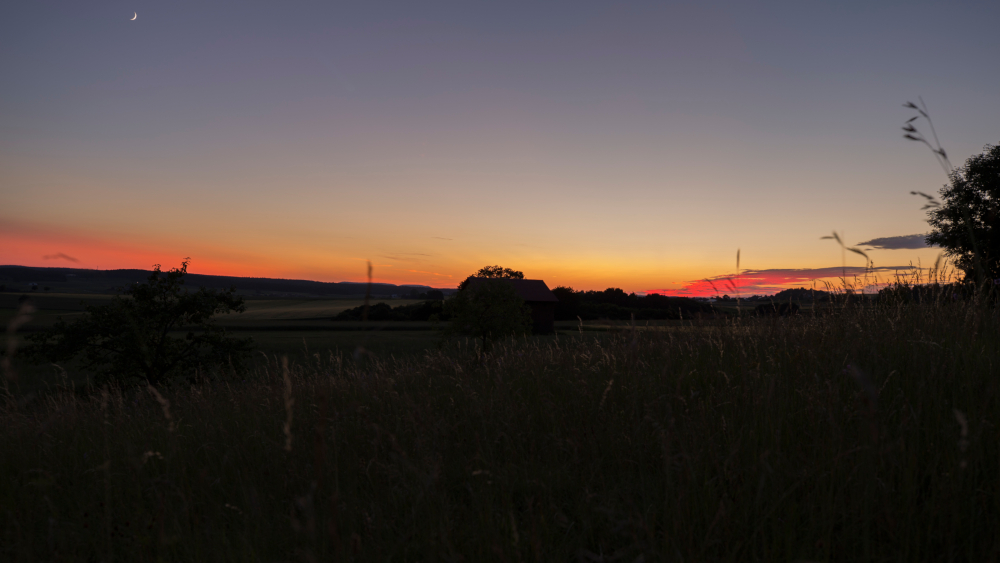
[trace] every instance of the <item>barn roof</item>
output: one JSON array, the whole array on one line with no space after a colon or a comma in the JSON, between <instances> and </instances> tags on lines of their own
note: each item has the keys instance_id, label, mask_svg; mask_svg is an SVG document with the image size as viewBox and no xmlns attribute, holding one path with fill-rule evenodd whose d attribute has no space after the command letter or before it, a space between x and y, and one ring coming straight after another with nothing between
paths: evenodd
<instances>
[{"instance_id":1,"label":"barn roof","mask_svg":"<svg viewBox=\"0 0 1000 563\"><path fill-rule=\"evenodd\" d=\"M507 282L510 283L521 298L526 302L558 302L557 298L547 286L543 280L511 279L503 279ZM471 285L490 278L473 277L469 280L469 284Z\"/></svg>"}]
</instances>

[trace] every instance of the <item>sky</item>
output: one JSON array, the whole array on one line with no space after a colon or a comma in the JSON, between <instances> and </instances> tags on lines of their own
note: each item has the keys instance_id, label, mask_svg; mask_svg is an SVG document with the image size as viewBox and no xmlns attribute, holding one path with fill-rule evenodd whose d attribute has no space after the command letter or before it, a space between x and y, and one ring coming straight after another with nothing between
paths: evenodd
<instances>
[{"instance_id":1,"label":"sky","mask_svg":"<svg viewBox=\"0 0 1000 563\"><path fill-rule=\"evenodd\" d=\"M921 247L919 235L928 231L923 202L910 191L937 192L947 178L927 148L903 139L900 126L915 113L902 104L923 97L939 138L956 165L1000 140L999 2L427 2L36 0L2 4L0 19L0 264L114 269L176 266L188 256L195 273L339 281L363 281L369 259L377 282L452 287L485 264L512 267L551 286L704 295L738 270L743 293L768 293L860 273L867 259L823 238L836 231L847 245L865 249L881 277L910 265L931 266L942 249Z\"/></svg>"}]
</instances>

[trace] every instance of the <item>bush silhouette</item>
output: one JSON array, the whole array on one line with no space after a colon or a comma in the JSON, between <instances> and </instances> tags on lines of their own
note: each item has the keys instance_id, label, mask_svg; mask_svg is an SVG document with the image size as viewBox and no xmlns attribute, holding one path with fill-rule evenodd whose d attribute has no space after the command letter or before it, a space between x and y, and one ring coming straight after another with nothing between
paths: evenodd
<instances>
[{"instance_id":1,"label":"bush silhouette","mask_svg":"<svg viewBox=\"0 0 1000 563\"><path fill-rule=\"evenodd\" d=\"M219 291L202 288L195 292L183 291L183 284L188 264L186 260L181 267L162 273L158 264L144 283L136 283L124 289L108 305L88 307L82 318L69 322L60 319L50 330L28 336L31 343L24 351L27 356L39 361L62 362L77 360L101 382L107 381L158 384L173 376L183 375L193 379L196 369L219 363L235 363L252 348L252 339L235 339L227 336L225 329L214 324L212 319L216 314L245 311L243 298L235 295L235 288ZM176 336L172 333L185 330L184 336Z\"/></svg>"}]
</instances>

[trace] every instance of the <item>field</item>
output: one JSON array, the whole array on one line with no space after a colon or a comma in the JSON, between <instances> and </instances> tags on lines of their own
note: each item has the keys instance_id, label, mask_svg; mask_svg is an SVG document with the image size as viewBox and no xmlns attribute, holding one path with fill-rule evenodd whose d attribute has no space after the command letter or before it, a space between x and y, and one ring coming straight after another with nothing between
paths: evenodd
<instances>
[{"instance_id":1,"label":"field","mask_svg":"<svg viewBox=\"0 0 1000 563\"><path fill-rule=\"evenodd\" d=\"M314 328L337 330L342 323L331 323L331 319L342 311L362 305L365 301L356 299L294 299L251 298L246 298L247 312L219 317L219 323L237 329L262 326L283 329L290 327L299 327L306 330ZM113 296L102 294L47 293L35 292L30 294L16 293L0 293L0 322L6 324L19 308L22 295L27 295L36 310L29 328L49 327L59 316L69 320L82 313L87 305L99 305L108 303ZM396 299L392 300L372 300L371 304L382 302L395 306L416 303L420 301Z\"/></svg>"},{"instance_id":2,"label":"field","mask_svg":"<svg viewBox=\"0 0 1000 563\"><path fill-rule=\"evenodd\" d=\"M369 323L363 327L359 323L337 322L331 319L341 311L362 305L365 301L356 299L266 299L248 298L246 313L220 317L218 323L242 337L253 337L258 349L267 355L287 355L295 360L319 352L356 350L359 346L373 353L389 355L418 354L429 348L435 348L441 340L440 327L429 323ZM112 295L90 294L31 293L30 301L36 309L30 322L19 329L22 334L50 327L59 317L69 321L84 313L86 305L101 305L109 302ZM50 366L33 366L18 362L19 384L25 391L33 391L61 380L63 372ZM6 326L19 310L21 293L0 293L0 323ZM63 366L72 380L78 383L86 381L86 374L79 373L72 365ZM397 299L393 300L371 300L372 304L382 302L395 306L410 304L418 301Z\"/></svg>"},{"instance_id":3,"label":"field","mask_svg":"<svg viewBox=\"0 0 1000 563\"><path fill-rule=\"evenodd\" d=\"M44 395L6 397L0 412L2 457L0 461L0 551L6 560L459 561L680 561L727 560L828 561L996 560L1000 555L1000 372L1000 316L995 305L955 302L905 306L853 305L818 317L734 319L722 324L579 333L504 342L485 355L461 340L446 348L396 355L353 353L349 337L339 351L304 354L286 364L275 354L262 355L240 379L149 389L107 389L86 395L56 389Z\"/></svg>"},{"instance_id":4,"label":"field","mask_svg":"<svg viewBox=\"0 0 1000 563\"><path fill-rule=\"evenodd\" d=\"M218 317L218 323L240 337L252 337L258 350L268 356L286 356L297 362L318 353L354 353L360 350L371 357L398 357L420 355L426 351L457 345L456 341L446 341L442 334L443 324L426 322L349 322L332 320L339 312L365 304L362 299L298 298L246 298L247 312ZM12 337L18 339L29 333L51 327L59 317L69 321L84 313L86 306L97 306L108 303L113 296L108 294L35 292L28 295L35 310L29 323L19 328L20 334ZM86 374L69 365L59 367L14 362L19 375L17 386L21 392L33 392L60 382L66 377L78 384L86 383ZM0 293L0 323L7 325L20 308L22 293ZM584 329L589 332L613 330L627 324L592 321L585 324ZM392 306L410 305L421 301L401 299L372 299L369 304L384 302ZM558 331L571 336L579 332L578 322L560 322ZM647 324L654 326L671 325L669 321L655 321ZM535 337L543 341L551 337Z\"/></svg>"}]
</instances>

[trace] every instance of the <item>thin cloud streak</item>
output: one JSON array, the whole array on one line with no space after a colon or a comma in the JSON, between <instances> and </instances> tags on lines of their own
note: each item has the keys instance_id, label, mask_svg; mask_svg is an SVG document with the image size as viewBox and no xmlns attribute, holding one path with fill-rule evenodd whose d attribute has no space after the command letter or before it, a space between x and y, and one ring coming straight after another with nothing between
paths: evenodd
<instances>
[{"instance_id":1,"label":"thin cloud streak","mask_svg":"<svg viewBox=\"0 0 1000 563\"><path fill-rule=\"evenodd\" d=\"M742 272L738 278L734 274L722 275L686 282L681 289L648 289L645 293L658 293L666 295L697 297L707 297L726 294L733 296L737 293L744 296L773 294L794 287L812 286L817 281L829 281L836 286L840 285L840 279L846 276L849 283L856 278L860 280L875 278L886 282L893 281L897 275L912 275L917 268L912 266L898 266L896 267L878 267L873 269L862 267L832 267L805 269L782 269L748 270ZM825 284L817 284L816 289L825 289Z\"/></svg>"},{"instance_id":2,"label":"thin cloud streak","mask_svg":"<svg viewBox=\"0 0 1000 563\"><path fill-rule=\"evenodd\" d=\"M444 274L433 272L423 271L413 269L409 270L409 272L415 273L426 274L441 277L452 278L453 276L449 274Z\"/></svg>"},{"instance_id":3,"label":"thin cloud streak","mask_svg":"<svg viewBox=\"0 0 1000 563\"><path fill-rule=\"evenodd\" d=\"M55 254L48 255L44 255L42 258L45 260L63 259L75 263L79 263L80 261L73 257L60 252Z\"/></svg>"},{"instance_id":4,"label":"thin cloud streak","mask_svg":"<svg viewBox=\"0 0 1000 563\"><path fill-rule=\"evenodd\" d=\"M875 249L920 249L937 245L929 245L926 241L927 234L915 234L911 235L886 237L875 238L868 241L858 243L858 246L866 246Z\"/></svg>"},{"instance_id":5,"label":"thin cloud streak","mask_svg":"<svg viewBox=\"0 0 1000 563\"><path fill-rule=\"evenodd\" d=\"M410 252L406 253L397 253L385 255L381 255L382 258L385 258L399 262L419 262L426 258L432 257L434 255L423 253Z\"/></svg>"}]
</instances>

